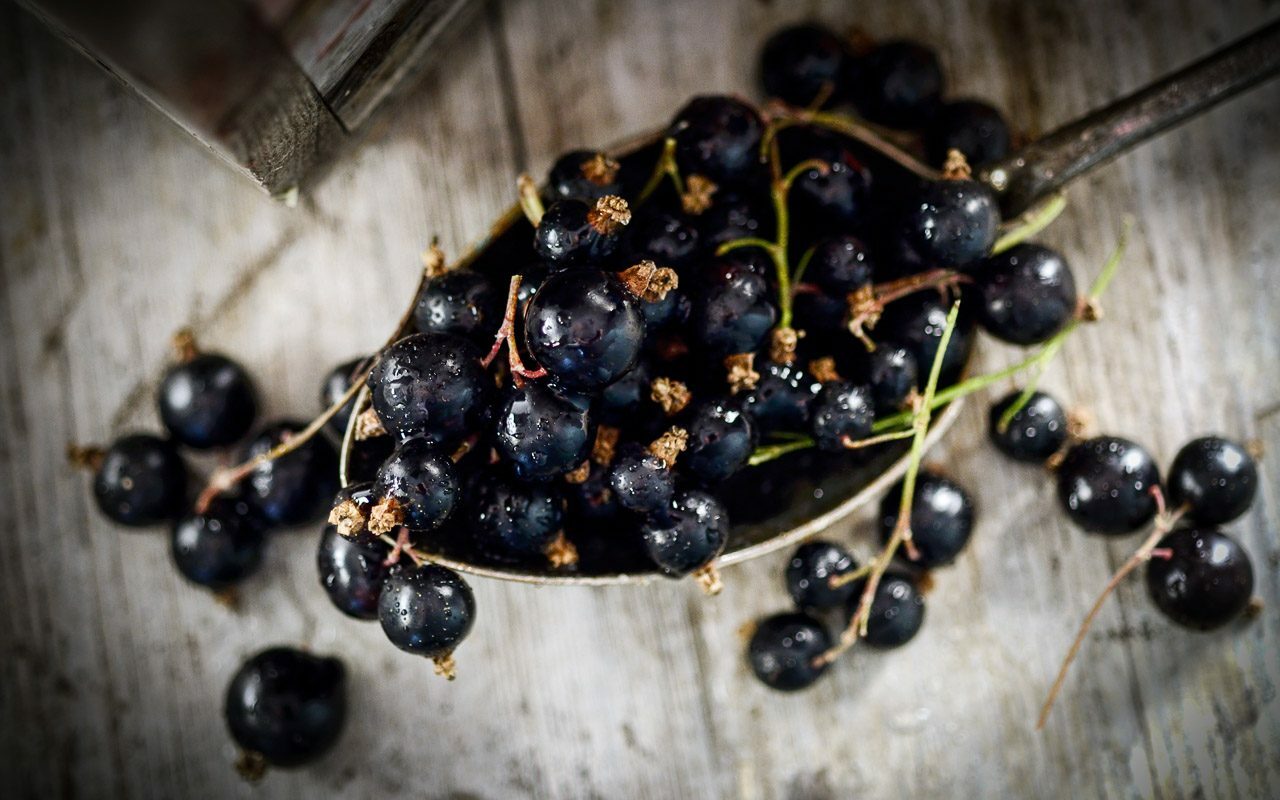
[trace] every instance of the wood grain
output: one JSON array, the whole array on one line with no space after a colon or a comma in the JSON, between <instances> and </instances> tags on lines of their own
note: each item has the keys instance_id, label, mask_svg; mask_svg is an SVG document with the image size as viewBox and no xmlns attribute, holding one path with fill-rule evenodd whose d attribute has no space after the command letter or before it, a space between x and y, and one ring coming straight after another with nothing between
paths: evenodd
<instances>
[{"instance_id":1,"label":"wood grain","mask_svg":"<svg viewBox=\"0 0 1280 800\"><path fill-rule=\"evenodd\" d=\"M259 376L270 415L310 415L328 366L377 345L415 284L419 252L433 233L455 254L510 201L519 169L543 170L566 147L609 142L667 119L687 95L707 90L752 93L758 43L779 24L808 16L930 42L941 50L956 93L990 97L1027 131L1044 131L1244 33L1276 14L1266 0L1019 3L1014 0L877 3L514 1L491 6L373 136L294 209L275 204L10 6L0 8L0 381L0 527L8 550L0 565L0 793L7 797L647 797L793 798L1007 796L1280 797L1280 492L1272 455L1255 510L1229 528L1252 553L1265 612L1257 620L1204 636L1176 631L1150 608L1139 580L1124 586L1102 617L1045 733L1033 733L1034 713L1090 599L1136 542L1088 538L1064 522L1046 475L999 459L987 445L979 402L932 457L974 492L982 514L973 545L956 566L938 573L922 635L901 652L854 652L811 692L792 697L768 693L747 674L738 627L786 604L775 557L729 571L724 595L707 602L690 585L544 590L477 580L480 623L458 655L462 676L451 685L385 643L378 627L341 618L316 585L313 531L278 534L237 615L181 582L170 565L163 533L122 533L95 516L85 483L62 462L64 444L157 427L151 394L174 329L190 323L208 346L236 354ZM1124 213L1138 218L1130 250L1106 301L1106 320L1075 337L1046 381L1058 395L1093 412L1098 430L1132 436L1167 463L1186 438L1214 430L1280 450L1280 319L1277 302L1280 88L1270 84L1168 135L1072 189L1070 210L1044 238L1067 254L1080 278L1093 274L1114 244ZM253 790L237 781L219 709L226 681L244 656L275 642L342 654L353 672L352 720L337 752L312 769L274 773ZM997 368L1018 358L1017 350L984 341L980 363ZM870 553L867 525L861 521L830 532Z\"/></svg>"}]
</instances>

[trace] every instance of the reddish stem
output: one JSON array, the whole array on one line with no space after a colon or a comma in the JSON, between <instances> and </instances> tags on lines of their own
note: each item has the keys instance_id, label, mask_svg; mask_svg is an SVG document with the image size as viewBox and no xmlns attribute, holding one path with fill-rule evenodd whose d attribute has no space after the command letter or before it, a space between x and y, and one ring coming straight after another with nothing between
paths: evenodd
<instances>
[{"instance_id":1,"label":"reddish stem","mask_svg":"<svg viewBox=\"0 0 1280 800\"><path fill-rule=\"evenodd\" d=\"M534 380L546 376L547 372L542 368L531 370L525 366L521 357L516 338L515 325L518 307L518 294L522 279L522 275L513 275L510 282L505 314L492 347L481 363L486 368L490 366L505 344L508 352L508 361L513 381L517 387L522 387L525 379Z\"/></svg>"}]
</instances>

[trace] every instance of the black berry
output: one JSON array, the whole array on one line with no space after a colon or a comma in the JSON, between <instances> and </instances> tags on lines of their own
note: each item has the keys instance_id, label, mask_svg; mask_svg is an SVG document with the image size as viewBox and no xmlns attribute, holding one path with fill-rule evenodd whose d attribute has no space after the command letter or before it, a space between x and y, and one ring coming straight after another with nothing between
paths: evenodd
<instances>
[{"instance_id":1,"label":"black berry","mask_svg":"<svg viewBox=\"0 0 1280 800\"><path fill-rule=\"evenodd\" d=\"M404 651L434 659L447 657L469 633L475 618L475 603L471 588L455 571L427 562L421 566L399 565L393 568L383 583L378 606L378 618L385 634L394 645Z\"/></svg>"},{"instance_id":2,"label":"black berry","mask_svg":"<svg viewBox=\"0 0 1280 800\"><path fill-rule=\"evenodd\" d=\"M781 691L796 691L810 686L827 671L828 664L816 660L831 647L831 637L821 622L807 614L794 612L775 615L758 622L747 648L748 661L756 677L769 687Z\"/></svg>"},{"instance_id":3,"label":"black berry","mask_svg":"<svg viewBox=\"0 0 1280 800\"><path fill-rule=\"evenodd\" d=\"M948 152L953 149L958 150L965 156L969 164L976 168L1002 159L1009 153L1011 142L1010 131L1004 118L996 108L984 102L976 100L960 100L945 103L930 123L925 134L926 147L930 161L939 168L945 164Z\"/></svg>"},{"instance_id":4,"label":"black berry","mask_svg":"<svg viewBox=\"0 0 1280 800\"><path fill-rule=\"evenodd\" d=\"M904 40L887 42L877 47L863 59L861 66L863 72L862 81L856 90L855 101L860 112L869 120L893 127L909 128L922 126L937 112L945 86L944 76L936 54L930 49L918 43Z\"/></svg>"},{"instance_id":5,"label":"black berry","mask_svg":"<svg viewBox=\"0 0 1280 800\"><path fill-rule=\"evenodd\" d=\"M1022 390L1014 390L991 407L989 414L989 437L1000 451L1014 460L1031 463L1042 463L1060 449L1068 437L1068 419L1061 405L1052 396L1040 391L1033 392L1025 405L1011 417L1008 427L1002 432L998 424L1006 412L1022 394Z\"/></svg>"},{"instance_id":6,"label":"black berry","mask_svg":"<svg viewBox=\"0 0 1280 800\"><path fill-rule=\"evenodd\" d=\"M159 414L165 427L178 442L196 449L206 449L231 445L245 436L254 423L258 408L257 393L252 381L242 366L227 357L211 353L198 353L189 359L170 367L162 379L158 391Z\"/></svg>"},{"instance_id":7,"label":"black berry","mask_svg":"<svg viewBox=\"0 0 1280 800\"><path fill-rule=\"evenodd\" d=\"M950 564L966 546L971 536L974 520L974 505L969 493L956 483L933 471L921 470L918 475L911 507L910 522L913 543L919 557L911 562L925 568L933 568ZM888 541L897 523L903 488L901 481L882 500L880 508L880 530L882 541Z\"/></svg>"},{"instance_id":8,"label":"black berry","mask_svg":"<svg viewBox=\"0 0 1280 800\"><path fill-rule=\"evenodd\" d=\"M660 570L669 577L680 577L706 566L723 550L728 538L730 527L728 516L720 502L710 494L696 490L688 490L676 495L668 507L660 512L649 515L642 527L642 536L648 553Z\"/></svg>"},{"instance_id":9,"label":"black berry","mask_svg":"<svg viewBox=\"0 0 1280 800\"><path fill-rule=\"evenodd\" d=\"M1254 584L1253 566L1247 553L1238 542L1215 528L1207 527L1189 527L1175 530L1161 539L1156 547L1171 551L1168 557L1155 556L1147 564L1146 578L1149 594L1159 610L1176 623L1197 630L1211 630L1222 626L1239 616L1249 606Z\"/></svg>"},{"instance_id":10,"label":"black berry","mask_svg":"<svg viewBox=\"0 0 1280 800\"><path fill-rule=\"evenodd\" d=\"M1135 531L1150 522L1157 512L1157 504L1151 490L1161 484L1158 469L1149 453L1139 445L1120 437L1100 436L1077 444L1069 450L1057 472L1059 501L1072 520L1087 531L1109 535L1121 535Z\"/></svg>"},{"instance_id":11,"label":"black berry","mask_svg":"<svg viewBox=\"0 0 1280 800\"><path fill-rule=\"evenodd\" d=\"M996 240L1001 219L995 195L990 188L974 180L962 179L944 179L923 184L908 200L902 208L899 219L899 255L907 265L918 269L963 267L987 256Z\"/></svg>"},{"instance_id":12,"label":"black berry","mask_svg":"<svg viewBox=\"0 0 1280 800\"><path fill-rule=\"evenodd\" d=\"M845 452L847 443L863 439L870 435L875 416L872 398L868 387L855 385L846 381L834 381L822 385L810 408L810 431L819 449L830 452Z\"/></svg>"},{"instance_id":13,"label":"black berry","mask_svg":"<svg viewBox=\"0 0 1280 800\"><path fill-rule=\"evenodd\" d=\"M180 573L195 584L217 591L229 588L256 572L261 563L266 541L264 525L247 503L237 498L221 497L213 500L203 513L190 513L179 519L172 528L171 543L172 558Z\"/></svg>"},{"instance_id":14,"label":"black berry","mask_svg":"<svg viewBox=\"0 0 1280 800\"><path fill-rule=\"evenodd\" d=\"M132 527L144 527L171 520L181 513L185 502L188 479L187 468L172 441L145 434L134 434L117 439L104 454L95 474L93 485L94 497L101 512L116 523Z\"/></svg>"},{"instance_id":15,"label":"black berry","mask_svg":"<svg viewBox=\"0 0 1280 800\"><path fill-rule=\"evenodd\" d=\"M630 221L631 213L625 201L610 194L592 202L574 199L559 200L547 208L536 229L534 243L535 253L554 268L560 268L589 265L599 265L611 256L617 248L622 227Z\"/></svg>"},{"instance_id":16,"label":"black berry","mask_svg":"<svg viewBox=\"0 0 1280 800\"><path fill-rule=\"evenodd\" d=\"M505 297L488 277L468 269L461 269L430 279L423 288L417 299L413 314L415 325L419 332L454 334L480 344L489 344L502 321Z\"/></svg>"},{"instance_id":17,"label":"black berry","mask_svg":"<svg viewBox=\"0 0 1280 800\"><path fill-rule=\"evenodd\" d=\"M448 334L414 334L399 340L385 350L368 380L374 409L384 425L400 440L422 435L433 443L446 444L455 442L477 429L485 414L493 383L481 367L478 353L466 339Z\"/></svg>"},{"instance_id":18,"label":"black berry","mask_svg":"<svg viewBox=\"0 0 1280 800\"><path fill-rule=\"evenodd\" d=\"M227 726L238 745L277 767L294 767L313 761L327 751L339 738L346 719L346 670L338 659L315 656L290 647L275 647L257 654L240 667L227 689L225 711Z\"/></svg>"},{"instance_id":19,"label":"black berry","mask_svg":"<svg viewBox=\"0 0 1280 800\"><path fill-rule=\"evenodd\" d=\"M682 175L700 174L723 186L732 186L747 181L759 168L759 148L764 126L757 112L747 104L731 97L710 95L695 97L678 112L670 126L669 135L675 139L677 162Z\"/></svg>"},{"instance_id":20,"label":"black berry","mask_svg":"<svg viewBox=\"0 0 1280 800\"><path fill-rule=\"evenodd\" d=\"M315 521L326 512L337 489L338 454L328 440L322 437L315 437L285 455L258 465L242 483L245 496L271 525L287 527ZM297 421L279 421L268 426L246 445L243 456L246 461L265 453L301 431L305 426Z\"/></svg>"},{"instance_id":21,"label":"black berry","mask_svg":"<svg viewBox=\"0 0 1280 800\"><path fill-rule=\"evenodd\" d=\"M893 648L905 644L916 635L923 623L925 612L924 598L913 580L904 574L889 572L884 575L878 584L869 612L865 642L869 645L880 648ZM846 608L849 616L855 613L861 599L860 593L851 598Z\"/></svg>"},{"instance_id":22,"label":"black berry","mask_svg":"<svg viewBox=\"0 0 1280 800\"><path fill-rule=\"evenodd\" d=\"M1187 506L1189 517L1202 524L1222 524L1240 517L1252 504L1258 485L1257 469L1253 458L1243 446L1233 441L1215 436L1209 436L1196 439L1186 444L1176 456L1168 476L1169 499L1171 507Z\"/></svg>"},{"instance_id":23,"label":"black berry","mask_svg":"<svg viewBox=\"0 0 1280 800\"><path fill-rule=\"evenodd\" d=\"M563 387L576 391L597 391L620 377L636 363L645 335L644 321L636 300L614 275L596 270L575 270L556 274L548 278L529 304L525 319L525 333L530 351L541 366L549 371Z\"/></svg>"},{"instance_id":24,"label":"black berry","mask_svg":"<svg viewBox=\"0 0 1280 800\"><path fill-rule=\"evenodd\" d=\"M459 501L460 490L457 475L451 459L425 440L416 437L401 443L378 471L374 483L374 494L382 501L393 500L401 523L414 530L428 530L436 528L448 518Z\"/></svg>"},{"instance_id":25,"label":"black berry","mask_svg":"<svg viewBox=\"0 0 1280 800\"><path fill-rule=\"evenodd\" d=\"M975 272L975 289L978 321L989 333L1007 342L1022 345L1041 343L1060 331L1075 315L1078 302L1075 282L1068 264L1060 254L1046 247L1023 243L990 258Z\"/></svg>"},{"instance_id":26,"label":"black berry","mask_svg":"<svg viewBox=\"0 0 1280 800\"><path fill-rule=\"evenodd\" d=\"M771 36L764 45L761 56L760 73L761 82L766 93L796 107L808 107L821 97L825 98L824 106L839 98L843 91L842 79L846 73L846 62L850 57L846 46L842 39L825 26L814 24L801 24L782 29Z\"/></svg>"},{"instance_id":27,"label":"black berry","mask_svg":"<svg viewBox=\"0 0 1280 800\"><path fill-rule=\"evenodd\" d=\"M816 540L802 545L795 551L785 570L785 580L788 591L799 609L808 610L828 610L841 607L862 590L863 583L857 580L835 587L831 585L831 579L851 573L858 569L858 564L845 548L828 541Z\"/></svg>"},{"instance_id":28,"label":"black berry","mask_svg":"<svg viewBox=\"0 0 1280 800\"><path fill-rule=\"evenodd\" d=\"M477 546L487 555L499 561L515 562L540 559L563 528L565 503L557 488L547 485L520 483L491 473L478 476L469 491L466 523Z\"/></svg>"},{"instance_id":29,"label":"black berry","mask_svg":"<svg viewBox=\"0 0 1280 800\"><path fill-rule=\"evenodd\" d=\"M388 568L384 563L390 548L384 543L367 536L347 537L340 534L334 525L326 525L321 535L317 553L317 566L321 585L335 606L343 613L355 619L370 620L377 618L379 597Z\"/></svg>"},{"instance_id":30,"label":"black berry","mask_svg":"<svg viewBox=\"0 0 1280 800\"><path fill-rule=\"evenodd\" d=\"M745 466L758 441L757 429L751 417L743 410L741 401L729 398L714 398L697 405L687 423L688 439L687 450L679 457L681 466L704 484L715 484L727 479Z\"/></svg>"},{"instance_id":31,"label":"black berry","mask_svg":"<svg viewBox=\"0 0 1280 800\"><path fill-rule=\"evenodd\" d=\"M525 480L545 480L565 473L579 466L589 453L595 436L595 426L589 411L540 382L528 382L523 388L511 388L497 414L495 443L499 453L508 460L517 476Z\"/></svg>"}]
</instances>

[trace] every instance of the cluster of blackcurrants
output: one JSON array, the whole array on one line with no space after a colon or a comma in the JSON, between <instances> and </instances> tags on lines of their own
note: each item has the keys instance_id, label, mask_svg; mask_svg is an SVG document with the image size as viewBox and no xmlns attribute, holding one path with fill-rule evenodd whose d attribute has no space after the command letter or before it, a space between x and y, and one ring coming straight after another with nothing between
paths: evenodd
<instances>
[{"instance_id":1,"label":"cluster of blackcurrants","mask_svg":"<svg viewBox=\"0 0 1280 800\"><path fill-rule=\"evenodd\" d=\"M1240 517L1250 508L1257 490L1258 476L1256 461L1244 445L1216 435L1193 439L1178 450L1163 484L1157 464L1147 449L1125 438L1103 435L1080 441L1069 441L1067 418L1060 404L1050 395L1038 391L1003 427L999 424L1013 395L994 405L991 412L991 438L1001 451L1022 462L1049 462L1056 473L1058 501L1071 520L1087 532L1120 537L1158 523L1153 553L1147 557L1146 572L1149 595L1160 612L1178 624L1197 630L1212 630L1228 623L1248 608L1253 591L1253 568L1246 550L1218 527Z\"/></svg>"},{"instance_id":2,"label":"cluster of blackcurrants","mask_svg":"<svg viewBox=\"0 0 1280 800\"><path fill-rule=\"evenodd\" d=\"M72 448L72 459L94 470L93 495L104 516L128 528L171 524L171 556L180 573L191 582L216 592L227 592L259 568L271 529L293 527L318 520L336 488L337 451L325 440L312 440L282 457L259 464L226 492L195 495L191 472L181 450L236 452L246 460L268 452L304 429L303 424L282 420L265 425L245 442L256 420L259 405L255 385L243 366L222 354L197 352L188 333L176 337L180 358L161 379L157 395L159 415L168 437L140 433L121 436L106 449Z\"/></svg>"}]
</instances>

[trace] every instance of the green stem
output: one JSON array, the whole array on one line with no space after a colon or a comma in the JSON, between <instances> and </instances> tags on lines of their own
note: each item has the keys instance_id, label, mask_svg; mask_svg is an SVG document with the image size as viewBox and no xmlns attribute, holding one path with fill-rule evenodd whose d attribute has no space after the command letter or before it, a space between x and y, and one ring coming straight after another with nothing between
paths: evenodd
<instances>
[{"instance_id":1,"label":"green stem","mask_svg":"<svg viewBox=\"0 0 1280 800\"><path fill-rule=\"evenodd\" d=\"M809 437L801 437L792 441L763 446L756 449L751 455L748 461L748 466L755 466L773 460L789 453L811 448L816 443Z\"/></svg>"},{"instance_id":2,"label":"green stem","mask_svg":"<svg viewBox=\"0 0 1280 800\"><path fill-rule=\"evenodd\" d=\"M1065 210L1067 203L1065 195L1058 192L1046 201L1029 210L1008 225L993 245L992 253L997 254L1003 252L1043 231Z\"/></svg>"},{"instance_id":3,"label":"green stem","mask_svg":"<svg viewBox=\"0 0 1280 800\"><path fill-rule=\"evenodd\" d=\"M800 260L794 273L792 282L794 286L801 283L804 274L808 267L810 262L814 255L816 250L816 246L812 246L805 251Z\"/></svg>"},{"instance_id":4,"label":"green stem","mask_svg":"<svg viewBox=\"0 0 1280 800\"><path fill-rule=\"evenodd\" d=\"M732 240L731 240L720 245L716 251L716 255L720 256L737 249L745 247L759 247L767 251L771 251L775 246L773 242L757 237L746 237Z\"/></svg>"},{"instance_id":5,"label":"green stem","mask_svg":"<svg viewBox=\"0 0 1280 800\"><path fill-rule=\"evenodd\" d=\"M674 138L668 137L664 140L662 151L655 164L654 170L649 177L639 196L639 202L644 203L661 184L664 178L670 178L678 194L684 194L683 182L676 163L675 154L676 142Z\"/></svg>"}]
</instances>

